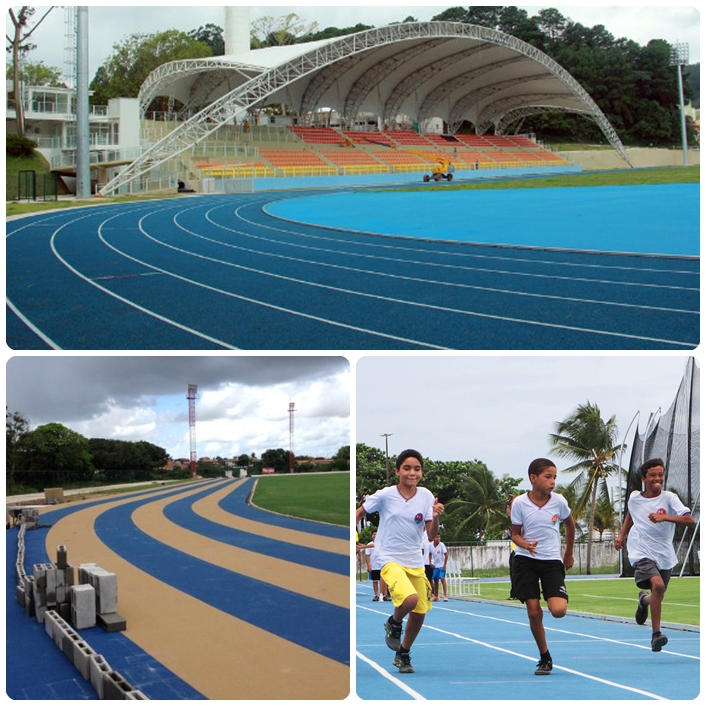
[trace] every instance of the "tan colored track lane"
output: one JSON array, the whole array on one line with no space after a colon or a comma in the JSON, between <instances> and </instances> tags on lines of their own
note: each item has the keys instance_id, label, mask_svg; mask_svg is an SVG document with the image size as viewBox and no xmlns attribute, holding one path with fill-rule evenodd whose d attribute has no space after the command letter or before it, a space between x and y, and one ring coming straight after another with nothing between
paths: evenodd
<instances>
[{"instance_id":1,"label":"tan colored track lane","mask_svg":"<svg viewBox=\"0 0 706 706\"><path fill-rule=\"evenodd\" d=\"M287 590L348 609L350 605L350 577L268 556L214 540L175 524L164 516L165 506L201 492L201 488L181 494L178 498L158 499L137 509L133 514L132 518L136 526L151 537L176 549L207 562ZM225 490L232 490L232 485Z\"/></svg>"},{"instance_id":2,"label":"tan colored track lane","mask_svg":"<svg viewBox=\"0 0 706 706\"><path fill-rule=\"evenodd\" d=\"M234 485L225 488L217 493L212 494L194 504L193 509L195 513L205 518L222 525L272 539L306 546L316 549L350 556L351 550L350 541L317 535L295 530L291 530L237 516L225 511L218 506L219 502L238 486Z\"/></svg>"},{"instance_id":3,"label":"tan colored track lane","mask_svg":"<svg viewBox=\"0 0 706 706\"><path fill-rule=\"evenodd\" d=\"M59 521L47 532L46 547L49 558L55 556L57 546L66 545L71 565L94 562L118 575L119 593L119 612L128 621L125 636L209 699L344 699L350 692L350 673L348 667L282 639L212 607L158 580L126 561L103 543L95 533L94 522L99 515L117 506L135 501L134 496L76 511Z\"/></svg>"}]
</instances>

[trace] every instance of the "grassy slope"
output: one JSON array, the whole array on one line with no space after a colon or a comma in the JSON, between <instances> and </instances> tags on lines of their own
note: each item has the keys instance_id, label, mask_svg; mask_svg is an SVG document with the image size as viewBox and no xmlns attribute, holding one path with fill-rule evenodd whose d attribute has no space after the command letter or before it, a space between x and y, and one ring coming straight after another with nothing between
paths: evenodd
<instances>
[{"instance_id":1,"label":"grassy slope","mask_svg":"<svg viewBox=\"0 0 706 706\"><path fill-rule=\"evenodd\" d=\"M633 579L596 579L592 580L567 580L567 588L569 595L569 609L574 611L634 618L638 592ZM663 604L662 621L694 625L700 625L700 579L691 577L671 579ZM481 589L483 598L503 601L508 598L510 585L507 581L503 583L482 582Z\"/></svg>"},{"instance_id":2,"label":"grassy slope","mask_svg":"<svg viewBox=\"0 0 706 706\"><path fill-rule=\"evenodd\" d=\"M259 478L253 500L256 506L288 515L345 526L350 525L350 473L328 473L326 474L304 474L265 476Z\"/></svg>"},{"instance_id":3,"label":"grassy slope","mask_svg":"<svg viewBox=\"0 0 706 706\"><path fill-rule=\"evenodd\" d=\"M684 167L672 167L577 173L573 175L538 177L497 179L468 183L443 183L400 189L395 189L401 191L418 191L433 188L441 188L450 190L507 189L606 186L635 186L661 184L700 183L700 169L699 165Z\"/></svg>"}]
</instances>

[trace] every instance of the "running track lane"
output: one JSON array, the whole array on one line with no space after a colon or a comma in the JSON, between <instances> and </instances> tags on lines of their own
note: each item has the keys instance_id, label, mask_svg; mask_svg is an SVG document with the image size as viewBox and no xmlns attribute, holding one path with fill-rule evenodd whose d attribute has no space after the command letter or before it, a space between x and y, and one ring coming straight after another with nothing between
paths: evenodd
<instances>
[{"instance_id":1,"label":"running track lane","mask_svg":"<svg viewBox=\"0 0 706 706\"><path fill-rule=\"evenodd\" d=\"M217 511L217 502L239 485L231 482L132 496L116 501L92 503L77 511L60 510L46 543L48 552L58 543L66 543L75 563L78 542L89 542L89 548L82 547L79 561L93 560L98 552L108 555L107 566L118 573L121 586L121 611L129 621L126 636L148 645L147 653L157 655L161 662L182 665L173 670L210 698L264 698L295 694L312 699L323 690L336 699L348 694L349 624L348 597L349 577L298 564L296 559L281 560L235 545L225 528L229 521L227 511ZM213 517L223 525L219 539L200 535L197 527L191 527L185 502L188 498L204 512L213 498ZM321 620L334 628L337 637L321 641L310 651L311 624ZM317 542L318 525L308 522L312 544ZM167 518L176 504L174 513L184 524L175 524ZM308 673L311 669L328 674L325 680ZM239 669L232 670L232 654L238 654ZM296 609L296 617L281 620L286 611ZM306 615L311 623L298 632ZM86 526L96 527L97 535L86 531ZM349 543L341 542L346 553ZM273 663L271 653L279 654Z\"/></svg>"},{"instance_id":2,"label":"running track lane","mask_svg":"<svg viewBox=\"0 0 706 706\"><path fill-rule=\"evenodd\" d=\"M290 194L252 194L115 205L65 211L8 222L7 244L8 344L14 349L364 349L693 349L699 342L699 263L697 258L667 258L538 250L384 237L292 223L269 216L263 209L275 200L294 197Z\"/></svg>"},{"instance_id":3,"label":"running track lane","mask_svg":"<svg viewBox=\"0 0 706 706\"><path fill-rule=\"evenodd\" d=\"M443 604L434 604L411 651L415 674L402 674L391 664L394 654L385 646L383 624L391 609L371 602L371 593L367 587L357 586L357 663L356 690L359 698L380 700L405 699L543 701L583 698L598 701L661 699L695 699L699 693L699 634L668 630L669 644L659 653L652 653L648 643L652 634L648 627L569 616L557 621L545 613L544 623L554 667L551 675L538 677L533 674L538 659L536 646L530 632L525 609L517 607L452 600Z\"/></svg>"}]
</instances>

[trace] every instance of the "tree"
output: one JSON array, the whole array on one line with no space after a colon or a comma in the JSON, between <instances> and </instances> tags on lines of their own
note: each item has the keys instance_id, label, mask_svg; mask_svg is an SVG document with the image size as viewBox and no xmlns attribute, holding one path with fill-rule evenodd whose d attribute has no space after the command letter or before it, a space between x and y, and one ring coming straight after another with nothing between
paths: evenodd
<instances>
[{"instance_id":1,"label":"tree","mask_svg":"<svg viewBox=\"0 0 706 706\"><path fill-rule=\"evenodd\" d=\"M507 524L507 518L505 512L505 503L508 493L508 482L502 483L484 463L475 460L470 466L469 473L461 488L462 497L451 500L447 505L447 511L458 521L454 530L454 539L459 538L463 533L467 538L470 530L471 538L486 538L490 535L500 535ZM521 479L510 479L518 484Z\"/></svg>"},{"instance_id":2,"label":"tree","mask_svg":"<svg viewBox=\"0 0 706 706\"><path fill-rule=\"evenodd\" d=\"M23 441L29 430L29 422L19 411L11 412L6 407L6 462L7 486L8 490L14 486L15 482L15 474L20 465L23 454Z\"/></svg>"},{"instance_id":3,"label":"tree","mask_svg":"<svg viewBox=\"0 0 706 706\"><path fill-rule=\"evenodd\" d=\"M169 30L153 34L134 33L120 43L113 44L113 53L109 58L98 70L91 84L93 104L105 105L111 97L137 97L142 84L152 71L163 64L176 60L201 58L211 56L211 47L205 43L197 41L185 33L177 30Z\"/></svg>"},{"instance_id":4,"label":"tree","mask_svg":"<svg viewBox=\"0 0 706 706\"><path fill-rule=\"evenodd\" d=\"M240 467L246 467L251 464L250 463L251 459L247 454L241 454L238 458L237 465Z\"/></svg>"},{"instance_id":5,"label":"tree","mask_svg":"<svg viewBox=\"0 0 706 706\"><path fill-rule=\"evenodd\" d=\"M26 468L33 474L32 479L35 485L38 481L40 487L49 483L60 484L90 480L94 471L87 438L59 423L50 423L38 427L24 436L27 458Z\"/></svg>"},{"instance_id":6,"label":"tree","mask_svg":"<svg viewBox=\"0 0 706 706\"><path fill-rule=\"evenodd\" d=\"M276 473L284 473L289 471L289 452L281 448L277 449L269 449L264 452L261 457L261 460L264 467L274 467Z\"/></svg>"},{"instance_id":7,"label":"tree","mask_svg":"<svg viewBox=\"0 0 706 706\"><path fill-rule=\"evenodd\" d=\"M339 470L350 470L350 446L342 446L338 451L333 461L332 465L332 469Z\"/></svg>"},{"instance_id":8,"label":"tree","mask_svg":"<svg viewBox=\"0 0 706 706\"><path fill-rule=\"evenodd\" d=\"M607 531L615 531L616 527L619 523L618 517L618 513L610 497L610 493L606 479L601 480L594 519L594 527L599 533L599 541L603 541L603 534Z\"/></svg>"},{"instance_id":9,"label":"tree","mask_svg":"<svg viewBox=\"0 0 706 706\"><path fill-rule=\"evenodd\" d=\"M252 43L255 48L290 45L296 43L300 37L313 34L318 30L318 22L307 23L295 13L291 13L279 17L265 16L258 18L251 23L251 31Z\"/></svg>"},{"instance_id":10,"label":"tree","mask_svg":"<svg viewBox=\"0 0 706 706\"><path fill-rule=\"evenodd\" d=\"M575 459L576 463L562 472L569 473L579 472L584 489L577 503L578 510L582 512L590 500L590 506L588 524L589 539L587 557L587 574L591 573L591 537L594 522L599 481L621 470L614 460L617 453L625 447L621 444L616 444L618 429L615 416L604 422L598 405L588 403L578 406L576 410L563 421L556 423L556 432L549 435L553 445L551 451L561 457Z\"/></svg>"},{"instance_id":11,"label":"tree","mask_svg":"<svg viewBox=\"0 0 706 706\"><path fill-rule=\"evenodd\" d=\"M60 69L48 66L41 61L36 63L26 62L21 63L20 74L21 80L27 85L57 87L66 87L62 77ZM14 65L8 64L6 70L6 78L11 80L14 75Z\"/></svg>"},{"instance_id":12,"label":"tree","mask_svg":"<svg viewBox=\"0 0 706 706\"><path fill-rule=\"evenodd\" d=\"M193 30L187 34L193 40L207 45L211 48L212 56L223 56L225 53L225 44L223 36L223 29L219 26L210 23L202 27L197 30Z\"/></svg>"},{"instance_id":13,"label":"tree","mask_svg":"<svg viewBox=\"0 0 706 706\"><path fill-rule=\"evenodd\" d=\"M50 7L37 22L30 26L30 22L35 13L35 8L24 6L17 11L10 7L8 11L14 30L12 38L6 33L6 51L12 54L13 78L13 91L15 100L17 132L21 137L25 137L25 126L21 69L21 56L35 47L28 41L34 32L53 9Z\"/></svg>"}]
</instances>

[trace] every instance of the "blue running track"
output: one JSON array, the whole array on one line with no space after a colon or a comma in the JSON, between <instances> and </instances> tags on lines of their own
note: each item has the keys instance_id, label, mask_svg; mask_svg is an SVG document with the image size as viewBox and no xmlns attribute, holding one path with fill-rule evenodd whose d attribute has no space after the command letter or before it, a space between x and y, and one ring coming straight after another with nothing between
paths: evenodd
<instances>
[{"instance_id":1,"label":"blue running track","mask_svg":"<svg viewBox=\"0 0 706 706\"><path fill-rule=\"evenodd\" d=\"M357 631L356 692L363 700L448 700L565 701L672 700L693 700L700 694L700 633L663 629L670 642L660 653L653 653L650 647L651 631L649 627L568 615L558 621L545 612L544 624L554 667L550 675L536 676L537 651L523 606L451 600L447 603L435 603L410 653L414 674L402 674L392 663L394 653L385 645L383 624L391 612L390 604L371 603L371 590L358 585L356 627Z\"/></svg>"},{"instance_id":2,"label":"blue running track","mask_svg":"<svg viewBox=\"0 0 706 706\"><path fill-rule=\"evenodd\" d=\"M597 190L567 187L562 201L553 189L382 195L371 191L325 192L279 192L180 199L90 207L13 220L7 223L7 343L12 349L133 350L244 349L248 350L501 349L511 350L604 349L694 349L699 343L698 185L680 185L676 192L647 187L603 194L604 209L596 207ZM677 193L680 218L668 207Z\"/></svg>"}]
</instances>

